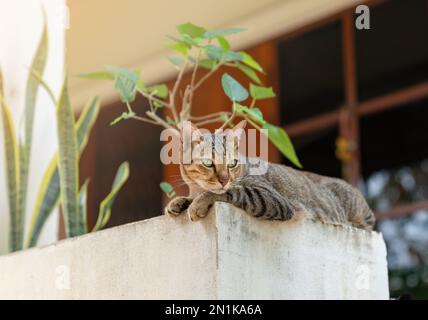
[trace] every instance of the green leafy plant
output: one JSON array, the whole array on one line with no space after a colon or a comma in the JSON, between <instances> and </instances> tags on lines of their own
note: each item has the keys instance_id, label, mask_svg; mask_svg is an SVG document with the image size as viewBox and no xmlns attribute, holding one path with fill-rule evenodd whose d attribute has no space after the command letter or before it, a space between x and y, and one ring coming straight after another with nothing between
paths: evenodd
<instances>
[{"instance_id":1,"label":"green leafy plant","mask_svg":"<svg viewBox=\"0 0 428 320\"><path fill-rule=\"evenodd\" d=\"M0 104L4 134L8 196L10 218L9 248L11 252L36 245L44 225L55 207L60 203L64 218L67 238L88 232L86 217L87 212L86 205L88 180L79 190L78 179L78 164L80 156L86 145L90 131L98 115L100 102L98 98L91 99L84 108L77 122L75 120L68 93L66 77L61 90L60 98L56 100L51 89L42 78L48 50L47 29L45 24L31 68L30 75L27 82L24 116L25 134L23 140L17 137L9 107L3 93L3 77L0 69ZM28 230L24 230L24 222L33 127L36 102L39 85L44 87L56 105L59 150L53 157L45 172L37 193L37 197ZM92 231L96 231L105 226L109 219L112 205L119 191L129 176L129 164L125 161L119 168L113 183L111 191L101 203L97 222Z\"/></svg>"},{"instance_id":2,"label":"green leafy plant","mask_svg":"<svg viewBox=\"0 0 428 320\"><path fill-rule=\"evenodd\" d=\"M232 125L236 118L244 118L255 128L259 130L266 129L268 137L281 153L297 167L301 167L300 163L290 139L284 129L269 123L264 119L262 110L263 100L275 97L274 89L262 85L259 74L264 72L263 68L252 56L245 52L232 50L227 36L244 31L239 28L217 30L209 30L191 23L185 23L177 27L178 36L167 36L171 42L166 45L176 54L168 59L179 72L173 86L169 91L165 84L159 84L148 87L140 77L140 71L108 66L106 71L83 74L80 77L113 81L122 101L126 104L127 110L111 122L112 126L123 120L131 119L162 126L166 128L180 129L183 122L187 120L193 121L197 126L215 122L221 123L221 128ZM231 101L231 109L198 117L192 115L192 107L194 94L208 78L224 66L236 68L246 75L251 81L248 89L227 73L222 73L221 84L225 93ZM149 107L142 116L136 113L131 105L138 93L149 101ZM177 98L179 88L183 83L183 76L188 70L191 74L190 81L184 85L184 90L181 94L181 104ZM168 110L171 117L167 116L164 110ZM201 69L205 70L202 74Z\"/></svg>"}]
</instances>

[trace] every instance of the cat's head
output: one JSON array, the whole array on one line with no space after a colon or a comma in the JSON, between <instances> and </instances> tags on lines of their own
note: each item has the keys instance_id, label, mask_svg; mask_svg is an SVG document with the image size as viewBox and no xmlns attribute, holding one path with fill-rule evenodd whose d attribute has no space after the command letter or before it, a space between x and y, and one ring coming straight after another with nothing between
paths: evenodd
<instances>
[{"instance_id":1,"label":"cat's head","mask_svg":"<svg viewBox=\"0 0 428 320\"><path fill-rule=\"evenodd\" d=\"M244 174L245 168L239 152L239 147L246 121L242 121L231 129L227 129L220 133L214 133L204 132L192 124L191 126L192 140L188 148L182 152L191 151L191 161L186 164L182 164L182 169L189 183L196 185L201 188L216 193L224 193L230 186L232 182Z\"/></svg>"}]
</instances>

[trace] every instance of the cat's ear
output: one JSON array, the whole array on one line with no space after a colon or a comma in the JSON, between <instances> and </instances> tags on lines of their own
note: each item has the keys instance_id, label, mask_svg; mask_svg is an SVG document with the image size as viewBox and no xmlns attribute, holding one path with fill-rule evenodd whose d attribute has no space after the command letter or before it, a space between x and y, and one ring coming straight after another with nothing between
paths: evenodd
<instances>
[{"instance_id":1,"label":"cat's ear","mask_svg":"<svg viewBox=\"0 0 428 320\"><path fill-rule=\"evenodd\" d=\"M228 144L233 142L234 150L238 150L241 145L246 146L243 144L241 144L242 139L244 135L244 130L246 126L247 122L246 120L242 120L231 129L233 140L229 140Z\"/></svg>"}]
</instances>

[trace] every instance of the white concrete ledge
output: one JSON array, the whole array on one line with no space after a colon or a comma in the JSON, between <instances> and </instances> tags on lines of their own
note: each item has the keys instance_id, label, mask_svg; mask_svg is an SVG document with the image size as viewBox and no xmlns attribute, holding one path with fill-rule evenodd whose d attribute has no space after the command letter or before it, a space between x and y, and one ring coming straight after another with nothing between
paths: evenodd
<instances>
[{"instance_id":1,"label":"white concrete ledge","mask_svg":"<svg viewBox=\"0 0 428 320\"><path fill-rule=\"evenodd\" d=\"M380 234L347 227L330 225L304 220L289 222L277 222L257 220L229 205L218 203L212 213L204 220L194 223L189 222L185 216L175 219L165 216L130 224L67 240L46 247L33 249L0 257L0 299L26 298L47 299L86 299L90 298L107 299L337 299L389 299L385 243Z\"/></svg>"}]
</instances>

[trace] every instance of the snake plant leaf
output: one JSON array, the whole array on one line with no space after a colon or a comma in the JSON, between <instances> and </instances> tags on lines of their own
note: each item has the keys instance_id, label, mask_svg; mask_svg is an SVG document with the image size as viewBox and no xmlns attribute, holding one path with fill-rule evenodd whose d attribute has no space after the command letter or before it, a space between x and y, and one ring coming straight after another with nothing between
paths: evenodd
<instances>
[{"instance_id":1,"label":"snake plant leaf","mask_svg":"<svg viewBox=\"0 0 428 320\"><path fill-rule=\"evenodd\" d=\"M101 203L98 217L95 225L91 232L97 231L103 228L108 222L111 215L111 208L118 193L124 184L127 180L129 176L129 162L124 162L119 167L114 180L111 191L107 196Z\"/></svg>"},{"instance_id":2,"label":"snake plant leaf","mask_svg":"<svg viewBox=\"0 0 428 320\"><path fill-rule=\"evenodd\" d=\"M57 126L59 147L58 154L58 160L60 183L60 196L65 225L66 237L72 237L78 235L78 227L80 224L80 220L78 201L78 150L77 139L75 131L74 113L70 103L66 78L65 77L58 103L57 110Z\"/></svg>"},{"instance_id":3,"label":"snake plant leaf","mask_svg":"<svg viewBox=\"0 0 428 320\"><path fill-rule=\"evenodd\" d=\"M44 225L46 221L58 203L60 195L60 181L58 167L58 154L56 153L50 163L44 175L41 183L39 187L35 205L25 243L26 248L35 246L37 243ZM87 143L90 132L97 118L100 107L100 99L97 97L90 100L85 106L76 124L76 136L80 154L82 153Z\"/></svg>"},{"instance_id":4,"label":"snake plant leaf","mask_svg":"<svg viewBox=\"0 0 428 320\"><path fill-rule=\"evenodd\" d=\"M27 80L26 89L24 115L24 134L23 141L20 142L19 150L19 180L19 207L18 215L16 218L20 225L15 231L19 233L15 236L20 240L15 244L14 250L22 249L23 245L24 231L24 220L26 208L27 188L28 184L29 166L29 162L32 143L32 136L36 103L39 86L39 81L30 73ZM42 76L46 65L48 48L48 38L47 25L45 21L40 40L34 57L30 69Z\"/></svg>"},{"instance_id":5,"label":"snake plant leaf","mask_svg":"<svg viewBox=\"0 0 428 320\"><path fill-rule=\"evenodd\" d=\"M20 237L22 225L21 221L19 221L20 216L19 213L19 200L18 196L19 190L19 150L14 126L9 107L7 105L3 98L2 79L2 74L0 69L0 102L3 124L5 152L5 157L8 199L9 203L10 220L9 247L10 251L14 251L19 249L21 240Z\"/></svg>"},{"instance_id":6,"label":"snake plant leaf","mask_svg":"<svg viewBox=\"0 0 428 320\"><path fill-rule=\"evenodd\" d=\"M280 150L283 155L287 158L295 165L300 168L303 168L298 158L292 143L289 137L283 128L275 126L268 123L263 124L263 129L268 129L268 137L275 146Z\"/></svg>"},{"instance_id":7,"label":"snake plant leaf","mask_svg":"<svg viewBox=\"0 0 428 320\"><path fill-rule=\"evenodd\" d=\"M76 124L76 137L79 151L81 154L87 144L89 138L89 134L98 116L100 108L100 101L99 97L94 97L88 101L83 110Z\"/></svg>"},{"instance_id":8,"label":"snake plant leaf","mask_svg":"<svg viewBox=\"0 0 428 320\"><path fill-rule=\"evenodd\" d=\"M46 169L38 190L36 201L29 228L24 246L26 248L32 247L36 245L41 233L43 227L46 221L57 204L60 196L60 181L58 167L58 154L56 153Z\"/></svg>"},{"instance_id":9,"label":"snake plant leaf","mask_svg":"<svg viewBox=\"0 0 428 320\"><path fill-rule=\"evenodd\" d=\"M87 226L87 190L89 182L89 178L87 179L86 179L79 192L79 208L80 220L79 218L80 223L78 233L80 235L86 234L88 229Z\"/></svg>"}]
</instances>

